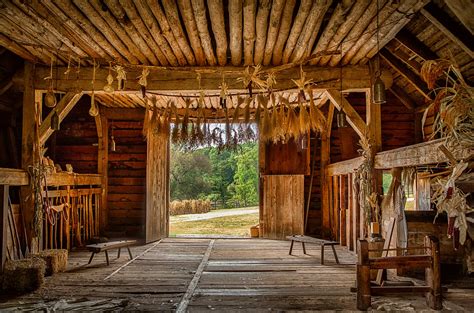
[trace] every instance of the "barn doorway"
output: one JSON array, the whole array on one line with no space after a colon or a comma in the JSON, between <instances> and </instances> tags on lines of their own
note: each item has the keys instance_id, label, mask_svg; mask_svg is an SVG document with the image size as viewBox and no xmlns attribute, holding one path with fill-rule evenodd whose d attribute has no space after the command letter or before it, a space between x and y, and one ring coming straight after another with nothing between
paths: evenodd
<instances>
[{"instance_id":1,"label":"barn doorway","mask_svg":"<svg viewBox=\"0 0 474 313\"><path fill-rule=\"evenodd\" d=\"M171 125L170 170L170 176L169 237L176 237L250 237L250 228L259 224L258 153L258 142L253 135L246 138L226 138L229 134L225 124L212 123L201 127L214 134L210 136L211 140L205 140L201 141L187 137L187 141L178 139L179 125ZM257 130L252 124L250 130L244 125L232 125L232 127L251 132ZM188 130L191 135L195 130Z\"/></svg>"}]
</instances>

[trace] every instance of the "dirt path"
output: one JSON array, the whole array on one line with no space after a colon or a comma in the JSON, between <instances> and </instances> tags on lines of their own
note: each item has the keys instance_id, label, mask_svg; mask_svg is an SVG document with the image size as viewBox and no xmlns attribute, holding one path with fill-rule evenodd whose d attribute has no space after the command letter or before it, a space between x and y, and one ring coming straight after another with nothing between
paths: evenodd
<instances>
[{"instance_id":1,"label":"dirt path","mask_svg":"<svg viewBox=\"0 0 474 313\"><path fill-rule=\"evenodd\" d=\"M170 223L177 222L181 222L194 221L203 220L221 217L230 216L250 214L258 213L258 207L252 207L248 208L231 209L212 211L207 213L197 214L192 214L173 216L170 217Z\"/></svg>"}]
</instances>

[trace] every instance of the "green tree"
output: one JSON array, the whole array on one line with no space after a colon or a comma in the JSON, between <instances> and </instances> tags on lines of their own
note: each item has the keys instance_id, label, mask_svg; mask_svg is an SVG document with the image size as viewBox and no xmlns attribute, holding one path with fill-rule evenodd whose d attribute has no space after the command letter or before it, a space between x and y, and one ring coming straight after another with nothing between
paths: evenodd
<instances>
[{"instance_id":1,"label":"green tree","mask_svg":"<svg viewBox=\"0 0 474 313\"><path fill-rule=\"evenodd\" d=\"M172 146L170 158L171 163L170 172L171 200L178 200L199 199L203 198L211 192L211 185L207 178L211 171L211 164L208 156L199 150L191 152L183 152Z\"/></svg>"},{"instance_id":2,"label":"green tree","mask_svg":"<svg viewBox=\"0 0 474 313\"><path fill-rule=\"evenodd\" d=\"M228 150L220 151L213 147L212 147L207 150L212 167L211 172L209 176L209 181L211 185L211 190L210 199L215 201L216 200L220 200L223 206L223 207L227 207L227 202L232 196L227 187L232 183L234 178L236 165L234 159L233 161L234 152Z\"/></svg>"},{"instance_id":3,"label":"green tree","mask_svg":"<svg viewBox=\"0 0 474 313\"><path fill-rule=\"evenodd\" d=\"M255 144L242 145L242 151L235 156L236 164L236 169L233 183L229 186L229 190L233 193L233 199L238 201L245 206L254 205L258 203L258 146Z\"/></svg>"}]
</instances>

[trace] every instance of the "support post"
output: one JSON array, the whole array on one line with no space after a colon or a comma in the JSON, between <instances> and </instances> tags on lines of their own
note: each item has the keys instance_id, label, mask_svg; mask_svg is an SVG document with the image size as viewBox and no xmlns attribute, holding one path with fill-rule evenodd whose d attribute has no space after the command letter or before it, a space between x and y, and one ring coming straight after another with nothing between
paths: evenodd
<instances>
[{"instance_id":1,"label":"support post","mask_svg":"<svg viewBox=\"0 0 474 313\"><path fill-rule=\"evenodd\" d=\"M101 205L99 226L100 228L98 232L102 234L106 229L108 225L108 208L107 204L108 182L108 120L100 108L100 114L95 117L95 121L97 130L98 140L98 174L100 174L102 179L101 181L102 185Z\"/></svg>"},{"instance_id":2,"label":"support post","mask_svg":"<svg viewBox=\"0 0 474 313\"><path fill-rule=\"evenodd\" d=\"M330 191L331 178L328 174L327 167L330 162L330 140L332 123L334 112L334 106L332 102L329 102L329 106L327 120L327 124L325 130L321 135L321 175L322 197L322 231L323 237L327 237L331 232L331 228L330 213L331 211L330 200L331 202Z\"/></svg>"},{"instance_id":3,"label":"support post","mask_svg":"<svg viewBox=\"0 0 474 313\"><path fill-rule=\"evenodd\" d=\"M345 176L340 174L339 179L339 190L340 218L340 225L339 229L340 233L339 237L340 239L340 243L343 247L347 245L347 223L346 221L347 203L346 199L347 195L347 181Z\"/></svg>"},{"instance_id":4,"label":"support post","mask_svg":"<svg viewBox=\"0 0 474 313\"><path fill-rule=\"evenodd\" d=\"M26 61L24 71L24 85L23 102L22 125L21 167L28 172L28 167L33 165L40 160L35 160L34 141L35 135L38 130L35 127L36 105L40 109L41 103L36 104L34 84L35 65L34 65ZM25 225L26 229L28 246L32 247L32 253L37 252L33 250L34 244L32 246L34 234L33 235L34 201L30 186L22 186L20 190L20 203L25 219Z\"/></svg>"},{"instance_id":5,"label":"support post","mask_svg":"<svg viewBox=\"0 0 474 313\"><path fill-rule=\"evenodd\" d=\"M371 301L370 278L369 255L368 246L368 242L365 240L358 240L358 252L357 275L357 308L360 310L366 310L371 307Z\"/></svg>"},{"instance_id":6,"label":"support post","mask_svg":"<svg viewBox=\"0 0 474 313\"><path fill-rule=\"evenodd\" d=\"M0 272L3 272L3 268L6 260L7 250L7 231L8 209L9 185L2 185L0 191L0 205L1 205L0 209L1 221L0 225L1 245L1 265Z\"/></svg>"},{"instance_id":7,"label":"support post","mask_svg":"<svg viewBox=\"0 0 474 313\"><path fill-rule=\"evenodd\" d=\"M425 249L431 256L432 259L431 266L425 270L426 285L430 287L430 291L426 293L426 300L427 304L431 309L438 310L442 310L442 291L440 277L440 256L439 254L440 250L439 241L437 237L431 236L426 236L424 241Z\"/></svg>"}]
</instances>

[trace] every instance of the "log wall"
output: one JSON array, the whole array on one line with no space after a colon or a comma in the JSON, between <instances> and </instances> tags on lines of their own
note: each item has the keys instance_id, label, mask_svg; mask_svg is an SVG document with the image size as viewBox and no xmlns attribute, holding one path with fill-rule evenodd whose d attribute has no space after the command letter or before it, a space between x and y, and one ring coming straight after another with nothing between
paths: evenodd
<instances>
[{"instance_id":1,"label":"log wall","mask_svg":"<svg viewBox=\"0 0 474 313\"><path fill-rule=\"evenodd\" d=\"M116 145L116 151L112 152L109 148L108 159L108 196L107 200L108 208L108 225L109 231L120 233L124 233L128 236L134 236L143 237L144 233L146 192L146 142L143 137L142 132L142 121L113 121L109 119L109 135L112 135L112 127Z\"/></svg>"},{"instance_id":2,"label":"log wall","mask_svg":"<svg viewBox=\"0 0 474 313\"><path fill-rule=\"evenodd\" d=\"M88 112L89 108L89 101L88 97L83 97L76 105L60 125L60 130L52 134L46 144L48 148L46 155L50 157L57 165L58 163L65 172L67 164L72 164L75 173L97 173L98 141L96 125L93 117L89 116Z\"/></svg>"}]
</instances>

